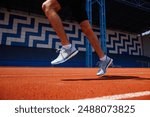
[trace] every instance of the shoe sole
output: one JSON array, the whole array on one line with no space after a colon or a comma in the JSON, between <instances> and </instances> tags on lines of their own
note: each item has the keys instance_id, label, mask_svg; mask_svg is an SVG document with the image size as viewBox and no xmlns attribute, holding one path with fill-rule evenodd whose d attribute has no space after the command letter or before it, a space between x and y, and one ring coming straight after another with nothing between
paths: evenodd
<instances>
[{"instance_id":1,"label":"shoe sole","mask_svg":"<svg viewBox=\"0 0 150 117\"><path fill-rule=\"evenodd\" d=\"M107 71L108 67L112 64L113 60L114 59L111 59L106 67L106 71ZM104 74L97 74L97 76L103 76L106 72Z\"/></svg>"},{"instance_id":2,"label":"shoe sole","mask_svg":"<svg viewBox=\"0 0 150 117\"><path fill-rule=\"evenodd\" d=\"M75 51L69 56L64 60L56 63L51 64L54 65L55 65L63 63L75 56L78 52L78 50Z\"/></svg>"}]
</instances>

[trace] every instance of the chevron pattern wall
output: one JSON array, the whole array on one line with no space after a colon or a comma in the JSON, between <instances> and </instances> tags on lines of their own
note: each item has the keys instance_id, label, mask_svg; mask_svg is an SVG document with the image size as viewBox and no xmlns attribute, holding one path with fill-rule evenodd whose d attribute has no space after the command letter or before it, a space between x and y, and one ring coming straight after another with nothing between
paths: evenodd
<instances>
[{"instance_id":1,"label":"chevron pattern wall","mask_svg":"<svg viewBox=\"0 0 150 117\"><path fill-rule=\"evenodd\" d=\"M108 32L107 39L107 48L109 53L118 54L134 55L143 55L142 50L142 46L140 37L139 37L136 35L124 33L121 32L107 31Z\"/></svg>"},{"instance_id":2,"label":"chevron pattern wall","mask_svg":"<svg viewBox=\"0 0 150 117\"><path fill-rule=\"evenodd\" d=\"M40 17L35 15L33 16L26 14L23 15L22 13L14 11L13 12L9 12L5 10L1 10L0 13L0 45L21 46L31 47L42 48L60 48L61 44L60 45L60 41L55 32L50 25L47 19L41 16ZM107 30L107 45L108 53L119 54L140 55L142 55L142 45L140 39L136 35L120 32ZM86 50L85 45L85 36L82 32L78 24L74 23L64 22L63 23L65 27L65 30L69 39L71 43L77 47L80 51L84 51ZM99 32L99 28L97 28L93 27L93 28L95 32L98 37L100 36Z\"/></svg>"}]
</instances>

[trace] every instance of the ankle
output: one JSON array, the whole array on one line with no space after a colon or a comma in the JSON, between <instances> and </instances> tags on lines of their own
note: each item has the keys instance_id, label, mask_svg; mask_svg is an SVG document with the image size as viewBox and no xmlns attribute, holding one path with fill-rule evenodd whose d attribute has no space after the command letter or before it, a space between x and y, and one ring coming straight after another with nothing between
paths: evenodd
<instances>
[{"instance_id":1,"label":"ankle","mask_svg":"<svg viewBox=\"0 0 150 117\"><path fill-rule=\"evenodd\" d=\"M65 45L61 46L66 49L70 49L72 45L70 44Z\"/></svg>"},{"instance_id":2,"label":"ankle","mask_svg":"<svg viewBox=\"0 0 150 117\"><path fill-rule=\"evenodd\" d=\"M105 61L107 56L105 54L101 59L100 57L100 61Z\"/></svg>"}]
</instances>

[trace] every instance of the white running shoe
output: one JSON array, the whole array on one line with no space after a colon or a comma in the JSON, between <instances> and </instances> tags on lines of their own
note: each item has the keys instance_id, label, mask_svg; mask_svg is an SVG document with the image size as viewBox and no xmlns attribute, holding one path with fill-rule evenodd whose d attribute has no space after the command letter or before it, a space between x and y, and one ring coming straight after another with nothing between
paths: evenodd
<instances>
[{"instance_id":1,"label":"white running shoe","mask_svg":"<svg viewBox=\"0 0 150 117\"><path fill-rule=\"evenodd\" d=\"M108 67L112 64L113 60L114 59L112 59L107 56L106 55L106 60L102 61L99 61L99 67L100 67L97 73L98 76L104 75L106 72Z\"/></svg>"},{"instance_id":2,"label":"white running shoe","mask_svg":"<svg viewBox=\"0 0 150 117\"><path fill-rule=\"evenodd\" d=\"M58 50L59 52L59 54L57 58L51 62L52 65L56 65L62 63L63 63L68 60L74 56L78 53L78 50L74 47L72 45L70 49L66 49L62 47L62 48Z\"/></svg>"}]
</instances>

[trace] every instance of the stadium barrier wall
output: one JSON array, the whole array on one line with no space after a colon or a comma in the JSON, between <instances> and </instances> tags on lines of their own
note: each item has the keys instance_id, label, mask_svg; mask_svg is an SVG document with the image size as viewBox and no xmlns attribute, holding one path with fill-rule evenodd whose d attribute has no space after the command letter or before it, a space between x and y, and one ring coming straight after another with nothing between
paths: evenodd
<instances>
[{"instance_id":1,"label":"stadium barrier wall","mask_svg":"<svg viewBox=\"0 0 150 117\"><path fill-rule=\"evenodd\" d=\"M0 11L0 65L19 66L51 66L50 61L56 57L55 49L61 48L61 44L59 39L46 18L42 16L39 16L35 14L30 14L19 11L13 11L15 10L8 11L4 9ZM107 30L107 52L110 56L114 57L117 61L114 61L114 66L126 67L127 63L119 62L124 60L124 56L128 58L129 66L133 67L131 66L141 67L143 63L138 62L143 55L142 43L140 37L136 34L118 31ZM85 44L85 36L82 32L79 26L76 22L72 22L64 21L65 30L67 34L68 38L72 44L76 46L80 52L76 57L68 62L59 66L70 66L85 67L85 53L86 49ZM100 37L100 28L94 27L93 28L97 36ZM98 59L94 51L93 59L93 65L94 67ZM129 60L136 57L137 61L133 61ZM118 56L120 58L118 62Z\"/></svg>"},{"instance_id":2,"label":"stadium barrier wall","mask_svg":"<svg viewBox=\"0 0 150 117\"><path fill-rule=\"evenodd\" d=\"M150 57L150 34L142 37L143 49L143 55L149 57Z\"/></svg>"}]
</instances>

